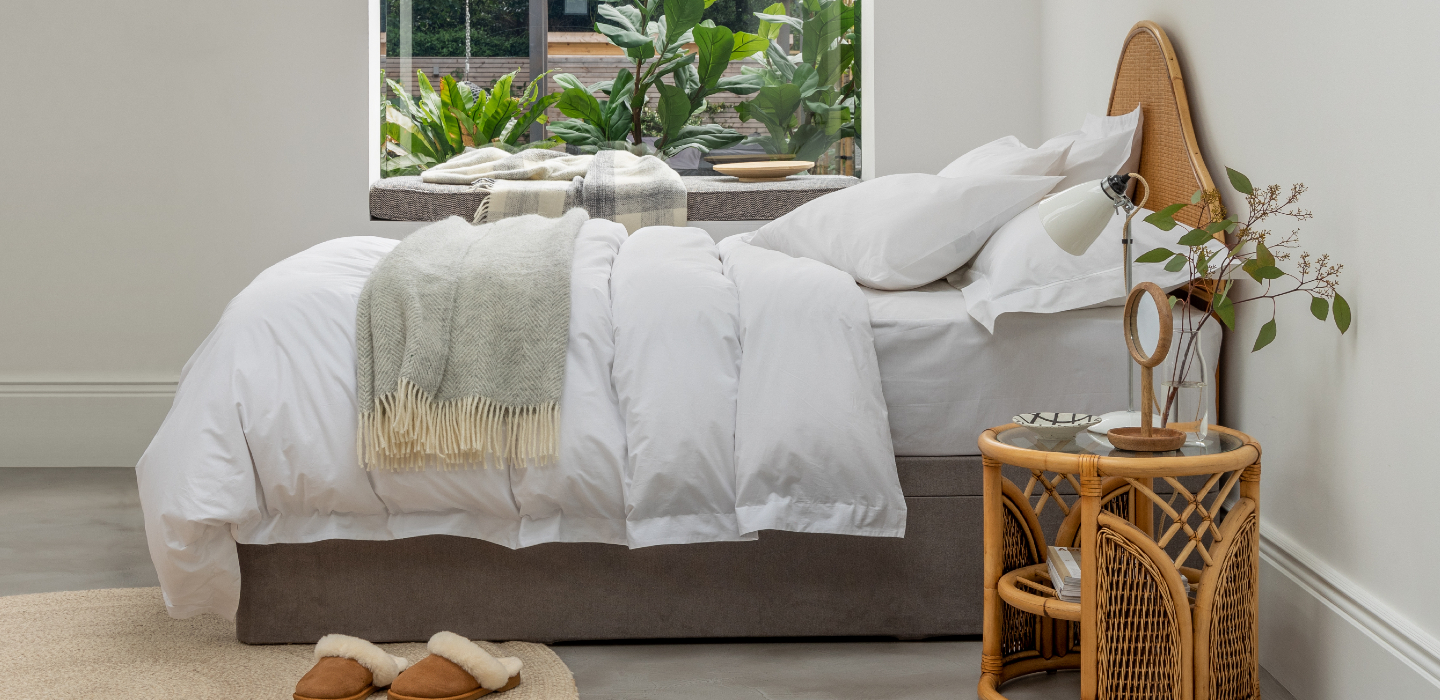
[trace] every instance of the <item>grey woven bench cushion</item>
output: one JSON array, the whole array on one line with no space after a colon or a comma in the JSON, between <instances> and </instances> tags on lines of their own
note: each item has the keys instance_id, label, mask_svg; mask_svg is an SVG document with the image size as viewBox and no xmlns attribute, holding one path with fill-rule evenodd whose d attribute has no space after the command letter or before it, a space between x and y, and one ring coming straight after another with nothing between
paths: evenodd
<instances>
[{"instance_id":1,"label":"grey woven bench cushion","mask_svg":"<svg viewBox=\"0 0 1440 700\"><path fill-rule=\"evenodd\" d=\"M470 186L444 185L424 183L417 175L382 179L371 186L369 194L369 205L371 216L376 219L403 221L438 221L452 216L459 216L470 221L488 194Z\"/></svg>"},{"instance_id":2,"label":"grey woven bench cushion","mask_svg":"<svg viewBox=\"0 0 1440 700\"><path fill-rule=\"evenodd\" d=\"M757 183L741 183L731 176L689 176L683 178L688 191L688 221L731 221L776 219L807 202L831 192L859 183L853 176L795 176L781 182ZM383 179L372 185L369 195L370 214L374 219L407 221L437 221L453 215L471 219L486 195L469 186L427 184L414 176Z\"/></svg>"},{"instance_id":3,"label":"grey woven bench cushion","mask_svg":"<svg viewBox=\"0 0 1440 700\"><path fill-rule=\"evenodd\" d=\"M688 220L695 221L772 220L779 218L805 203L824 195L859 183L857 177L818 175L814 176L795 176L779 182L741 183L734 177L722 176L696 176L683 178L688 191Z\"/></svg>"}]
</instances>

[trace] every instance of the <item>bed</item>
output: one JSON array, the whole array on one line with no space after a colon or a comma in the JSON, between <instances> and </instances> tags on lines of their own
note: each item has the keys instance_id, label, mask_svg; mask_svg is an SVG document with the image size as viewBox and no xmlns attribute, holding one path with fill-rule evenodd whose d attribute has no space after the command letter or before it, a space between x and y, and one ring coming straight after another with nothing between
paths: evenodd
<instances>
[{"instance_id":1,"label":"bed","mask_svg":"<svg viewBox=\"0 0 1440 700\"><path fill-rule=\"evenodd\" d=\"M1040 317L1015 314L1002 318L993 337L964 314L963 293L941 282L915 291L866 293L899 480L909 518L903 539L766 531L757 540L629 549L611 544L560 542L513 549L468 537L434 535L388 540L327 539L299 544L240 544L237 636L246 643L300 643L337 631L377 641L414 641L446 628L471 638L545 641L662 638L886 635L907 638L980 632L980 472L975 439L981 429L1004 422L1014 413L1060 404L1075 410L1104 410L1123 403L1124 366L1117 308L1085 309ZM1109 114L1145 111L1140 171L1151 185L1150 207L1185 201L1196 188L1213 186L1194 139L1178 64L1164 32L1144 21L1127 36L1110 98Z\"/></svg>"}]
</instances>

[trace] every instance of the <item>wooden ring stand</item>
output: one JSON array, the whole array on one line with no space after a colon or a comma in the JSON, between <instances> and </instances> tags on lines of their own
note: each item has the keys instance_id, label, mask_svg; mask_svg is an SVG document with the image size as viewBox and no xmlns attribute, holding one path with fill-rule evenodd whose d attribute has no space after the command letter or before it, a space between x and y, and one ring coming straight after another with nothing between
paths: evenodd
<instances>
[{"instance_id":1,"label":"wooden ring stand","mask_svg":"<svg viewBox=\"0 0 1440 700\"><path fill-rule=\"evenodd\" d=\"M1141 367L1141 426L1111 429L1106 433L1111 445L1117 449L1147 452L1159 452L1179 449L1184 443L1186 434L1180 430L1153 427L1154 396L1153 391L1153 368L1163 362L1170 348L1173 331L1173 320L1168 299L1159 287L1149 282L1139 282L1128 294L1124 308L1124 331L1129 354ZM1147 296L1156 306L1159 322L1158 340L1153 352L1146 356L1141 346L1136 321L1139 305Z\"/></svg>"}]
</instances>

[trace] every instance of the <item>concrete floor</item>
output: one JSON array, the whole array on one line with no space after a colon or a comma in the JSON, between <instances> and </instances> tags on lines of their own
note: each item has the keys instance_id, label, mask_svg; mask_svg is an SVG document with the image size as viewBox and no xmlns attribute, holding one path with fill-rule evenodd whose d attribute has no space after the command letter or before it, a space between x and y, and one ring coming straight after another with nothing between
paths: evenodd
<instances>
[{"instance_id":1,"label":"concrete floor","mask_svg":"<svg viewBox=\"0 0 1440 700\"><path fill-rule=\"evenodd\" d=\"M731 699L796 700L901 698L909 700L973 698L979 670L980 641L806 641L739 643L688 642L657 644L564 644L553 648L573 671L583 700L727 700ZM156 586L158 582L147 550L133 469L117 468L0 468L0 595L101 588ZM1078 689L1078 674L1065 673L1017 680L1002 689L1011 700L1074 698ZM1289 693L1262 669L1262 695L1269 700L1294 700Z\"/></svg>"}]
</instances>

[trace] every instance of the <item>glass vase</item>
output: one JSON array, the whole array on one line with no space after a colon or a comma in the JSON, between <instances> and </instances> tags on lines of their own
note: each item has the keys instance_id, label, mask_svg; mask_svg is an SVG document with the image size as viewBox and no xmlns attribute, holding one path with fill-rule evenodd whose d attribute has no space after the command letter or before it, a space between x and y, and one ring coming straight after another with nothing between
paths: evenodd
<instances>
[{"instance_id":1,"label":"glass vase","mask_svg":"<svg viewBox=\"0 0 1440 700\"><path fill-rule=\"evenodd\" d=\"M1192 330L1176 331L1171 347L1169 361L1162 367L1165 371L1163 381L1156 382L1161 394L1155 400L1164 421L1164 426L1187 432L1186 445L1203 445L1208 435L1210 402L1209 396L1210 374L1203 351L1203 342L1199 332Z\"/></svg>"}]
</instances>

